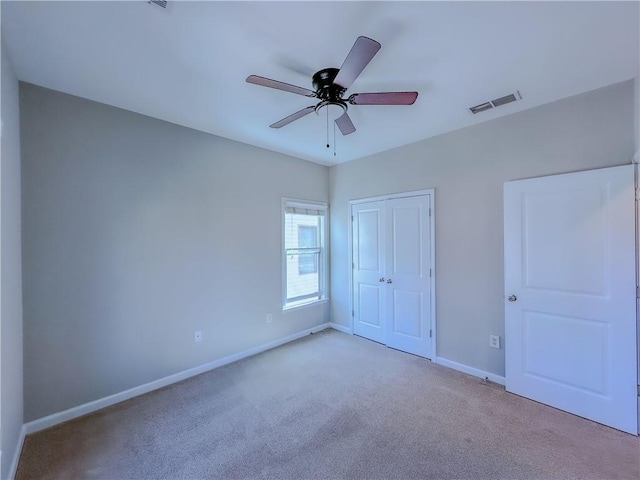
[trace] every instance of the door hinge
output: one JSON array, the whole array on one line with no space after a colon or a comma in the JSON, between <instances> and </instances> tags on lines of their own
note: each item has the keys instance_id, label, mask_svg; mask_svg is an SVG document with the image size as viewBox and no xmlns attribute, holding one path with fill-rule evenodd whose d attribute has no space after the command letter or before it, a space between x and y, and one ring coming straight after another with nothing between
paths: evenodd
<instances>
[{"instance_id":1,"label":"door hinge","mask_svg":"<svg viewBox=\"0 0 640 480\"><path fill-rule=\"evenodd\" d=\"M636 201L640 201L640 189L636 188L635 191L635 199Z\"/></svg>"},{"instance_id":2,"label":"door hinge","mask_svg":"<svg viewBox=\"0 0 640 480\"><path fill-rule=\"evenodd\" d=\"M354 219L354 217L352 214L351 216L351 220L353 223Z\"/></svg>"},{"instance_id":3,"label":"door hinge","mask_svg":"<svg viewBox=\"0 0 640 480\"><path fill-rule=\"evenodd\" d=\"M640 397L640 385L637 386L638 397Z\"/></svg>"},{"instance_id":4,"label":"door hinge","mask_svg":"<svg viewBox=\"0 0 640 480\"><path fill-rule=\"evenodd\" d=\"M431 279L432 275L432 269L430 269L429 272L429 276Z\"/></svg>"},{"instance_id":5,"label":"door hinge","mask_svg":"<svg viewBox=\"0 0 640 480\"><path fill-rule=\"evenodd\" d=\"M636 288L636 298L639 299L640 299L640 288L638 285Z\"/></svg>"},{"instance_id":6,"label":"door hinge","mask_svg":"<svg viewBox=\"0 0 640 480\"><path fill-rule=\"evenodd\" d=\"M432 329L430 329L429 336L431 339L432 337Z\"/></svg>"},{"instance_id":7,"label":"door hinge","mask_svg":"<svg viewBox=\"0 0 640 480\"><path fill-rule=\"evenodd\" d=\"M429 217L431 217L432 211L431 213L431 208L429 208Z\"/></svg>"},{"instance_id":8,"label":"door hinge","mask_svg":"<svg viewBox=\"0 0 640 480\"><path fill-rule=\"evenodd\" d=\"M354 317L355 316L354 311L353 309L352 311L352 317Z\"/></svg>"},{"instance_id":9,"label":"door hinge","mask_svg":"<svg viewBox=\"0 0 640 480\"><path fill-rule=\"evenodd\" d=\"M355 263L352 263L352 269L355 269Z\"/></svg>"}]
</instances>

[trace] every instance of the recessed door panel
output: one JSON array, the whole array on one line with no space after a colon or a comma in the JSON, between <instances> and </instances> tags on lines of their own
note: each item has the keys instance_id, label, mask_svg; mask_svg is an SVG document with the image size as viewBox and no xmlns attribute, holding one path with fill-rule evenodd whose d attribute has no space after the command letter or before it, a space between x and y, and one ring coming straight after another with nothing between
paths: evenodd
<instances>
[{"instance_id":1,"label":"recessed door panel","mask_svg":"<svg viewBox=\"0 0 640 480\"><path fill-rule=\"evenodd\" d=\"M392 333L395 335L404 335L416 339L420 339L423 333L422 322L422 296L421 292L409 291L403 291L394 289L393 296L393 306Z\"/></svg>"},{"instance_id":2,"label":"recessed door panel","mask_svg":"<svg viewBox=\"0 0 640 480\"><path fill-rule=\"evenodd\" d=\"M536 377L540 381L552 382L559 385L581 390L589 394L607 395L608 373L612 367L609 352L610 338L608 324L604 322L582 318L568 317L545 313L525 311L523 330L523 371L528 375ZM575 338L580 338L580 342L571 342Z\"/></svg>"},{"instance_id":3,"label":"recessed door panel","mask_svg":"<svg viewBox=\"0 0 640 480\"><path fill-rule=\"evenodd\" d=\"M405 205L391 207L392 230L393 234L392 239L392 252L393 254L390 272L394 275L400 274L407 275L420 275L422 265L421 258L422 254L421 235L421 230L422 222L420 205Z\"/></svg>"},{"instance_id":4,"label":"recessed door panel","mask_svg":"<svg viewBox=\"0 0 640 480\"><path fill-rule=\"evenodd\" d=\"M383 324L381 322L381 313L379 307L381 303L381 296L380 287L374 285L360 284L358 289L358 293L357 297L359 310L359 321L369 327L382 328Z\"/></svg>"},{"instance_id":5,"label":"recessed door panel","mask_svg":"<svg viewBox=\"0 0 640 480\"><path fill-rule=\"evenodd\" d=\"M607 210L608 185L603 185L598 188L574 189L567 191L560 191L540 193L527 193L523 195L524 286L528 288L534 288L589 295L607 295L609 286L607 280L608 265ZM550 276L548 271L553 271L554 275ZM559 236L553 232L562 232ZM577 244L581 248L574 248Z\"/></svg>"},{"instance_id":6,"label":"recessed door panel","mask_svg":"<svg viewBox=\"0 0 640 480\"><path fill-rule=\"evenodd\" d=\"M360 243L357 251L358 255L357 262L361 271L366 271L377 272L381 270L381 258L382 254L380 246L381 237L380 232L380 209L374 209L357 212Z\"/></svg>"}]
</instances>

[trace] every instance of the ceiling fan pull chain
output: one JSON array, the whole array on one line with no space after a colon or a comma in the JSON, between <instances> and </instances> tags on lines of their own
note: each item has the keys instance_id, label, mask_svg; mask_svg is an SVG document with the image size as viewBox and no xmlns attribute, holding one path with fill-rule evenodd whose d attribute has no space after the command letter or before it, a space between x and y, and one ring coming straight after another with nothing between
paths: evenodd
<instances>
[{"instance_id":1,"label":"ceiling fan pull chain","mask_svg":"<svg viewBox=\"0 0 640 480\"><path fill-rule=\"evenodd\" d=\"M336 124L334 120L333 127L333 138L334 136L333 143L333 155L335 158L336 154Z\"/></svg>"},{"instance_id":2,"label":"ceiling fan pull chain","mask_svg":"<svg viewBox=\"0 0 640 480\"><path fill-rule=\"evenodd\" d=\"M329 115L328 108L326 108L326 120L327 124L326 131L327 142L326 147L328 148L330 147L329 140Z\"/></svg>"}]
</instances>

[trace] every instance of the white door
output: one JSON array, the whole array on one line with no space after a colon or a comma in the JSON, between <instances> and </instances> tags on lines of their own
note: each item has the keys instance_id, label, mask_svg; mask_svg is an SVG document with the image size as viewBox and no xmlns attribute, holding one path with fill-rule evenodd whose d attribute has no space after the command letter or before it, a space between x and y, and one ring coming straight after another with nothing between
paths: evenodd
<instances>
[{"instance_id":1,"label":"white door","mask_svg":"<svg viewBox=\"0 0 640 480\"><path fill-rule=\"evenodd\" d=\"M353 226L352 236L353 248L353 303L354 333L397 349L428 358L432 358L431 323L432 302L431 275L431 224L429 215L430 195L417 196L354 204L352 208Z\"/></svg>"},{"instance_id":2,"label":"white door","mask_svg":"<svg viewBox=\"0 0 640 480\"><path fill-rule=\"evenodd\" d=\"M353 205L352 209L353 229L352 235L353 249L353 303L354 333L380 343L385 343L385 325L383 318L385 307L385 297L386 285L384 277L385 273L384 240L383 232L385 208L384 200L370 203Z\"/></svg>"},{"instance_id":3,"label":"white door","mask_svg":"<svg viewBox=\"0 0 640 480\"><path fill-rule=\"evenodd\" d=\"M506 387L509 391L633 434L637 434L637 377L634 180L633 165L504 183L505 310Z\"/></svg>"},{"instance_id":4,"label":"white door","mask_svg":"<svg viewBox=\"0 0 640 480\"><path fill-rule=\"evenodd\" d=\"M386 202L386 295L386 312L385 316L387 328L386 344L391 347L431 359L430 316L430 279L431 260L430 256L429 196L391 199Z\"/></svg>"}]
</instances>

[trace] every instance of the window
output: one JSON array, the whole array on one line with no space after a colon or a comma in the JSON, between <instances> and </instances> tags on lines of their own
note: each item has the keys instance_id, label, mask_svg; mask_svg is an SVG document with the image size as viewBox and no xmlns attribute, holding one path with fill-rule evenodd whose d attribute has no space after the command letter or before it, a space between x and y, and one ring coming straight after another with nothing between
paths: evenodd
<instances>
[{"instance_id":1,"label":"window","mask_svg":"<svg viewBox=\"0 0 640 480\"><path fill-rule=\"evenodd\" d=\"M319 230L317 226L302 225L298 225L298 244L300 248L306 248L314 252L313 253L307 254L301 253L298 260L298 271L299 275L312 274L318 274L318 255L316 251L320 243L318 236Z\"/></svg>"},{"instance_id":2,"label":"window","mask_svg":"<svg viewBox=\"0 0 640 480\"><path fill-rule=\"evenodd\" d=\"M287 309L320 301L326 299L326 280L325 229L327 209L326 204L297 201L289 199L283 199L283 298L283 308Z\"/></svg>"}]
</instances>

